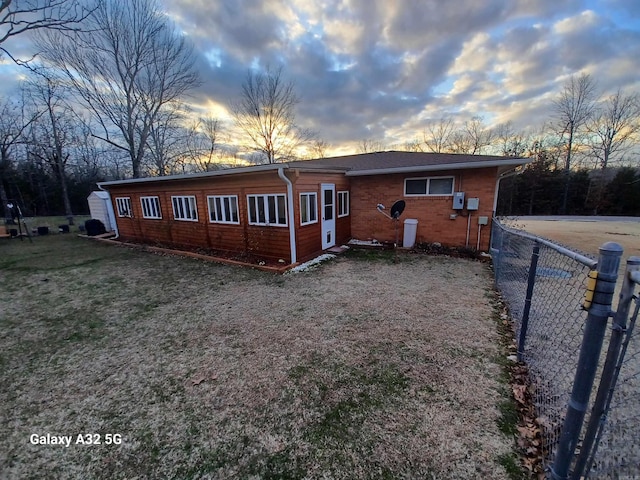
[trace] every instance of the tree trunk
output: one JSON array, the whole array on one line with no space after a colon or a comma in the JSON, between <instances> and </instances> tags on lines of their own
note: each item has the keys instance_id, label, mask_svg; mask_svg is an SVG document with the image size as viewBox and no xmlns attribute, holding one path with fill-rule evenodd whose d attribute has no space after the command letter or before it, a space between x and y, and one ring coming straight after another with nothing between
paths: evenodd
<instances>
[{"instance_id":1,"label":"tree trunk","mask_svg":"<svg viewBox=\"0 0 640 480\"><path fill-rule=\"evenodd\" d=\"M572 148L574 133L575 128L573 122L569 122L569 137L567 147L567 152L564 171L565 177L565 182L562 201L560 210L559 214L566 214L568 200L570 177L570 172L571 158Z\"/></svg>"},{"instance_id":2,"label":"tree trunk","mask_svg":"<svg viewBox=\"0 0 640 480\"><path fill-rule=\"evenodd\" d=\"M3 208L4 213L5 223L13 223L13 220L11 210L7 207L8 202L8 198L2 178L0 176L0 201L2 202Z\"/></svg>"},{"instance_id":3,"label":"tree trunk","mask_svg":"<svg viewBox=\"0 0 640 480\"><path fill-rule=\"evenodd\" d=\"M564 173L565 178L564 185L562 202L559 214L563 215L566 214L567 210L569 190L570 184L570 180L571 178L569 170L565 170Z\"/></svg>"},{"instance_id":4,"label":"tree trunk","mask_svg":"<svg viewBox=\"0 0 640 480\"><path fill-rule=\"evenodd\" d=\"M65 216L66 216L70 225L74 225L74 220L70 201L68 191L67 183L66 178L64 172L64 167L61 165L59 165L59 169L60 183L62 191L63 200L65 212Z\"/></svg>"}]
</instances>

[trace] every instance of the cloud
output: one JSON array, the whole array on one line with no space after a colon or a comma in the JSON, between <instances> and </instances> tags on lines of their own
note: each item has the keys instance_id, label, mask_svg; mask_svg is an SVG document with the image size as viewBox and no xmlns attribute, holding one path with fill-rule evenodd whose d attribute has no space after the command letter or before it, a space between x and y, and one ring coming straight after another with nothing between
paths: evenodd
<instances>
[{"instance_id":1,"label":"cloud","mask_svg":"<svg viewBox=\"0 0 640 480\"><path fill-rule=\"evenodd\" d=\"M428 120L450 115L462 120L482 114L488 122L512 120L518 127L536 127L548 118L550 102L568 75L583 72L592 73L604 93L620 88L640 90L640 27L635 19L640 15L640 3L634 0L500 0L443 2L438 0L205 0L162 0L169 16L193 42L203 83L192 95L191 101L201 112L210 109L222 115L239 94L248 69L283 66L285 75L294 82L301 101L296 112L300 125L316 130L323 139L343 150L367 138L395 144L420 136ZM15 74L0 68L0 78L7 79ZM21 51L30 51L28 40Z\"/></svg>"}]
</instances>

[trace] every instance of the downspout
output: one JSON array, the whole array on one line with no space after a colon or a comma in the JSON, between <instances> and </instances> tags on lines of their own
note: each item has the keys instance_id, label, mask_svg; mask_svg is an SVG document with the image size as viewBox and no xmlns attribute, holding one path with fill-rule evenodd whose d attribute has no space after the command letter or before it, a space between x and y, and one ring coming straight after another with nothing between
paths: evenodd
<instances>
[{"instance_id":1,"label":"downspout","mask_svg":"<svg viewBox=\"0 0 640 480\"><path fill-rule=\"evenodd\" d=\"M296 239L295 232L295 213L294 208L293 187L292 182L288 179L284 173L284 168L280 167L278 170L278 176L286 183L287 187L288 210L289 224L290 248L291 264L297 263Z\"/></svg>"},{"instance_id":2,"label":"downspout","mask_svg":"<svg viewBox=\"0 0 640 480\"><path fill-rule=\"evenodd\" d=\"M502 179L517 175L521 173L514 169L513 170L505 172L499 175L496 180L496 184L494 192L494 198L490 228L489 242L490 250L493 240L493 227L492 225L494 221L496 214L498 198L499 190L499 186Z\"/></svg>"},{"instance_id":3,"label":"downspout","mask_svg":"<svg viewBox=\"0 0 640 480\"><path fill-rule=\"evenodd\" d=\"M114 238L114 239L118 239L119 237L119 232L117 222L117 220L115 220L115 214L114 216L114 227L116 234ZM110 191L104 189L98 182L97 184L98 188L102 191L104 191L109 194L109 201L111 201Z\"/></svg>"},{"instance_id":4,"label":"downspout","mask_svg":"<svg viewBox=\"0 0 640 480\"><path fill-rule=\"evenodd\" d=\"M497 206L498 199L499 187L501 180L513 176L517 175L521 173L515 170L511 170L510 172L505 172L498 176L494 192L494 201L493 205L492 216L495 217Z\"/></svg>"}]
</instances>

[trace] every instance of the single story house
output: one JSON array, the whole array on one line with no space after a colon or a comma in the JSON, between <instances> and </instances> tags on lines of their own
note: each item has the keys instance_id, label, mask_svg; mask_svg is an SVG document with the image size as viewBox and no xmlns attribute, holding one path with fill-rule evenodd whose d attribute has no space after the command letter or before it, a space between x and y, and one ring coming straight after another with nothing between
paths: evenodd
<instances>
[{"instance_id":1,"label":"single story house","mask_svg":"<svg viewBox=\"0 0 640 480\"><path fill-rule=\"evenodd\" d=\"M417 242L437 242L451 246L468 246L486 251L489 245L490 225L495 209L500 179L529 159L491 156L389 151L284 163L233 168L202 173L101 182L97 186L109 192L116 216L117 232L121 239L188 249L200 248L241 255L246 254L291 264L302 262L351 239L386 241L395 241L395 222L381 214L376 206L383 204L387 213L394 202L404 199L406 206L399 225L402 236L402 219L417 219Z\"/></svg>"}]
</instances>

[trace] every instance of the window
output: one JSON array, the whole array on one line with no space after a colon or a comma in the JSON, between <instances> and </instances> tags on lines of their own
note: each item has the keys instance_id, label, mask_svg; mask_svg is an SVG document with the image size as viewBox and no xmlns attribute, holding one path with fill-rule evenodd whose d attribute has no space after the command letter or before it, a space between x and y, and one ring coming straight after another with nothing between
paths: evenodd
<instances>
[{"instance_id":1,"label":"window","mask_svg":"<svg viewBox=\"0 0 640 480\"><path fill-rule=\"evenodd\" d=\"M349 191L338 191L338 217L348 216L350 207L349 202Z\"/></svg>"},{"instance_id":2,"label":"window","mask_svg":"<svg viewBox=\"0 0 640 480\"><path fill-rule=\"evenodd\" d=\"M198 221L196 202L195 196L173 196L172 198L173 214L175 219L177 220Z\"/></svg>"},{"instance_id":3,"label":"window","mask_svg":"<svg viewBox=\"0 0 640 480\"><path fill-rule=\"evenodd\" d=\"M209 220L213 223L218 223L239 224L237 196L233 195L234 196L208 196Z\"/></svg>"},{"instance_id":4,"label":"window","mask_svg":"<svg viewBox=\"0 0 640 480\"><path fill-rule=\"evenodd\" d=\"M317 223L317 193L310 192L312 193L300 193L300 221L301 225L306 225L310 224Z\"/></svg>"},{"instance_id":5,"label":"window","mask_svg":"<svg viewBox=\"0 0 640 480\"><path fill-rule=\"evenodd\" d=\"M405 179L405 196L426 196L445 195L449 196L453 195L454 183L454 177L438 177L416 178Z\"/></svg>"},{"instance_id":6,"label":"window","mask_svg":"<svg viewBox=\"0 0 640 480\"><path fill-rule=\"evenodd\" d=\"M247 195L248 208L249 224L254 225L270 225L287 226L286 209L286 199L284 194L270 194L266 195Z\"/></svg>"},{"instance_id":7,"label":"window","mask_svg":"<svg viewBox=\"0 0 640 480\"><path fill-rule=\"evenodd\" d=\"M116 199L116 204L119 217L132 217L132 212L131 201L129 197L121 197Z\"/></svg>"},{"instance_id":8,"label":"window","mask_svg":"<svg viewBox=\"0 0 640 480\"><path fill-rule=\"evenodd\" d=\"M151 196L149 197L141 197L141 201L143 216L143 218L154 219L161 219L162 217L160 206L159 198L156 196Z\"/></svg>"}]
</instances>

